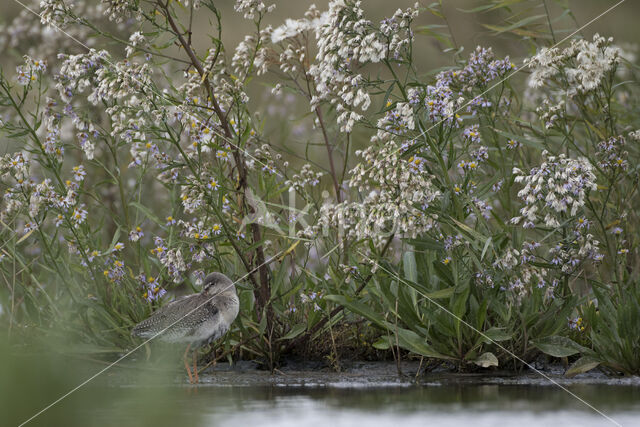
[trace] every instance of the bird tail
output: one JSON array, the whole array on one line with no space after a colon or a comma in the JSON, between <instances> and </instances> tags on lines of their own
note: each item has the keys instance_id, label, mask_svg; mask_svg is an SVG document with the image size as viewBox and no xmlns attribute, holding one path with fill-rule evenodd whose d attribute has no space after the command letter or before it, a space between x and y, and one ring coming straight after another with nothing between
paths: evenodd
<instances>
[{"instance_id":1,"label":"bird tail","mask_svg":"<svg viewBox=\"0 0 640 427\"><path fill-rule=\"evenodd\" d=\"M131 335L137 337L144 338L148 338L152 336L152 334L150 330L149 325L145 324L145 322L141 322L134 327L131 332Z\"/></svg>"}]
</instances>

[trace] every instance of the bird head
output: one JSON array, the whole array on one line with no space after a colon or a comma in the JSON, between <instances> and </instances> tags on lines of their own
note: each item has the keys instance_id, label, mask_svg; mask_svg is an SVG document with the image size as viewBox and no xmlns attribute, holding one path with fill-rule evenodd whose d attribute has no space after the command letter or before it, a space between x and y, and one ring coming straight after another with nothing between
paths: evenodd
<instances>
[{"instance_id":1,"label":"bird head","mask_svg":"<svg viewBox=\"0 0 640 427\"><path fill-rule=\"evenodd\" d=\"M203 288L203 292L209 296L214 296L220 294L226 294L230 293L235 294L235 285L228 277L221 273L214 272L211 273L205 278Z\"/></svg>"}]
</instances>

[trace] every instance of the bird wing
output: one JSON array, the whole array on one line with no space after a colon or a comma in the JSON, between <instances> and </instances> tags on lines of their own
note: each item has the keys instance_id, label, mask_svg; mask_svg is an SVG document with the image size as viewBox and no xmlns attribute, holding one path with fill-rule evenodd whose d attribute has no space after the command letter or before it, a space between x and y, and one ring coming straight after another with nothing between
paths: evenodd
<instances>
[{"instance_id":1,"label":"bird wing","mask_svg":"<svg viewBox=\"0 0 640 427\"><path fill-rule=\"evenodd\" d=\"M194 294L177 299L155 311L152 315L135 326L131 334L144 338L148 338L160 333L164 335L164 339L169 340L173 340L188 336L202 323L218 314L218 308L207 303L205 299L199 298L200 294Z\"/></svg>"}]
</instances>

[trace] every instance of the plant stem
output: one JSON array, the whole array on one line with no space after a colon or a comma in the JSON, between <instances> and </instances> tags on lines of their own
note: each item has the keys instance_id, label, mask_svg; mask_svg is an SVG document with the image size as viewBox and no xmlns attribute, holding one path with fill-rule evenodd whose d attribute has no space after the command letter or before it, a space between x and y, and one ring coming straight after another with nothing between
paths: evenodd
<instances>
[{"instance_id":1,"label":"plant stem","mask_svg":"<svg viewBox=\"0 0 640 427\"><path fill-rule=\"evenodd\" d=\"M222 110L216 98L210 83L200 61L195 54L191 46L184 38L171 14L169 7L169 1L165 4L159 1L158 4L163 11L166 19L181 45L189 57L193 65L201 77L204 84L214 111L219 120L227 141L234 148L233 153L234 160L238 171L238 188L241 193L241 199L239 204L242 211L246 209L252 214L253 209L246 206L247 175L246 166L242 157L240 147L232 142L233 136L226 116ZM256 257L255 261L258 266L259 278L260 285L257 291L257 302L256 307L258 318L262 318L262 309L268 306L270 298L269 272L265 262L260 226L253 221L250 226L252 231L253 241L257 246L255 250ZM267 310L268 321L271 323L273 313L270 307Z\"/></svg>"}]
</instances>

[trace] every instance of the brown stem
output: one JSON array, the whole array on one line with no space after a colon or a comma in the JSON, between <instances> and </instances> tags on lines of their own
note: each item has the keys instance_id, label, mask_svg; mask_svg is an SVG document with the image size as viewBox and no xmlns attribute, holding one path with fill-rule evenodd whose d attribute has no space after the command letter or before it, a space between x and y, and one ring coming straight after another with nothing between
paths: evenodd
<instances>
[{"instance_id":1,"label":"brown stem","mask_svg":"<svg viewBox=\"0 0 640 427\"><path fill-rule=\"evenodd\" d=\"M327 150L331 173L332 178L336 195L337 202L340 203L341 201L341 194L340 187L337 176L334 164L333 155L332 156L333 147L331 146L323 119L322 113L319 107L316 107L315 110L322 133Z\"/></svg>"},{"instance_id":2,"label":"brown stem","mask_svg":"<svg viewBox=\"0 0 640 427\"><path fill-rule=\"evenodd\" d=\"M183 36L171 14L169 9L168 2L165 4L159 1L158 4L164 12L167 21L190 59L192 64L202 78L207 93L215 113L219 120L227 142L232 146L234 159L238 172L238 187L241 197L239 204L243 212L247 209L249 213L253 213L253 208L247 206L245 202L245 195L247 188L247 173L246 166L243 159L240 147L232 143L233 136L226 116L220 107L204 69L200 61L195 54L191 46ZM260 285L256 292L256 308L259 320L262 316L262 309L268 305L270 298L269 271L265 263L263 246L260 243L255 250L255 261L258 266ZM262 241L260 228L258 224L252 222L251 227L254 243L257 244ZM268 309L268 323L272 320L273 313L270 306Z\"/></svg>"},{"instance_id":3,"label":"brown stem","mask_svg":"<svg viewBox=\"0 0 640 427\"><path fill-rule=\"evenodd\" d=\"M334 149L330 143L327 131L325 126L321 109L317 106L314 110L317 116L327 150L329 160L332 179L336 195L336 199L339 204L342 200L339 183L336 172L332 153ZM310 102L312 98L312 90L309 79L306 79L307 89L306 93L295 78L292 78L293 82L297 85L301 92L305 94ZM302 69L305 76L308 75L306 63L301 63Z\"/></svg>"}]
</instances>

